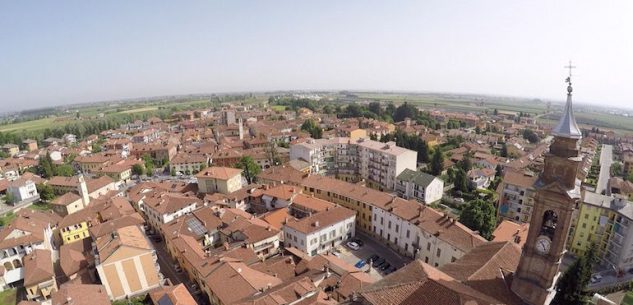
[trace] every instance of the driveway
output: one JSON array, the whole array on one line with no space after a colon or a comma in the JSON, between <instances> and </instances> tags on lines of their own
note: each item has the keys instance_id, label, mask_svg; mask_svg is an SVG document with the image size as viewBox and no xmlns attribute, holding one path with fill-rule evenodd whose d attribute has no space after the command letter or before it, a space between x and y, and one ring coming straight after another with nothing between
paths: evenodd
<instances>
[{"instance_id":1,"label":"driveway","mask_svg":"<svg viewBox=\"0 0 633 305\"><path fill-rule=\"evenodd\" d=\"M362 240L364 244L359 250L352 250L343 245L339 247L341 252L339 256L343 260L352 265L356 264L359 260L363 260L367 261L372 255L377 255L386 260L391 265L397 268L400 268L410 262L411 262L411 259L400 255L387 246L377 241L365 234L357 231L356 234L356 238ZM371 276L378 280L385 276L383 272L372 267L371 270L368 265L366 265L360 269L365 271L369 270Z\"/></svg>"},{"instance_id":2,"label":"driveway","mask_svg":"<svg viewBox=\"0 0 633 305\"><path fill-rule=\"evenodd\" d=\"M596 187L596 193L600 194L604 191L606 191L607 185L610 178L610 169L613 162L613 145L603 145L601 151L599 162L600 166L600 171L599 176Z\"/></svg>"}]
</instances>

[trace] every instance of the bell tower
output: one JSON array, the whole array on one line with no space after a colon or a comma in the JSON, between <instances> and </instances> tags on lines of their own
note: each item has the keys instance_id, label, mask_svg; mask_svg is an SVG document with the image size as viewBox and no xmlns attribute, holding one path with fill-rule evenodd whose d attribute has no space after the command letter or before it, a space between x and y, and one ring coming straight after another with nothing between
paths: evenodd
<instances>
[{"instance_id":1,"label":"bell tower","mask_svg":"<svg viewBox=\"0 0 633 305\"><path fill-rule=\"evenodd\" d=\"M550 303L555 294L554 286L560 274L559 269L565 249L566 240L571 225L573 213L580 198L580 183L576 178L579 165L582 160L579 156L580 142L582 134L576 123L572 107L571 62L568 67L570 71L567 81L567 99L563 114L559 122L552 132L554 139L549 151L545 156L544 170L535 184L536 193L528 235L517 270L514 276L511 289L517 295L526 303L530 305L546 305Z\"/></svg>"}]
</instances>

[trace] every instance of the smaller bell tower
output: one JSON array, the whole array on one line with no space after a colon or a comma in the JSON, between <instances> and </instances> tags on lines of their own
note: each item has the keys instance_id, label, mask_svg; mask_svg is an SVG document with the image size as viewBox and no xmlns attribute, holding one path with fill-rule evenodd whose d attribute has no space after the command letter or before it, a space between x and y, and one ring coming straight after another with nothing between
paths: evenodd
<instances>
[{"instance_id":1,"label":"smaller bell tower","mask_svg":"<svg viewBox=\"0 0 633 305\"><path fill-rule=\"evenodd\" d=\"M535 185L536 193L528 235L517 270L514 276L511 289L517 295L526 303L530 305L546 305L550 303L556 293L554 287L560 274L559 269L565 250L565 246L572 220L573 213L580 198L580 184L576 177L579 165L582 160L579 156L581 132L577 125L573 112L572 103L571 63L569 64L570 74L566 80L568 84L567 91L567 100L563 114L558 124L552 131L554 138L549 151L545 156L545 162L544 169Z\"/></svg>"}]
</instances>

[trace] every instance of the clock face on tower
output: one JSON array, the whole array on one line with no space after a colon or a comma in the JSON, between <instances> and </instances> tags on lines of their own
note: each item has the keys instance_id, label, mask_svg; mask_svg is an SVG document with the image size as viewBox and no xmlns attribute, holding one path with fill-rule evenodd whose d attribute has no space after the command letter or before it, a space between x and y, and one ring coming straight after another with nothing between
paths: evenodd
<instances>
[{"instance_id":1,"label":"clock face on tower","mask_svg":"<svg viewBox=\"0 0 633 305\"><path fill-rule=\"evenodd\" d=\"M551 241L549 237L545 236L539 236L536 241L536 243L535 248L538 253L543 255L549 253L551 245Z\"/></svg>"}]
</instances>

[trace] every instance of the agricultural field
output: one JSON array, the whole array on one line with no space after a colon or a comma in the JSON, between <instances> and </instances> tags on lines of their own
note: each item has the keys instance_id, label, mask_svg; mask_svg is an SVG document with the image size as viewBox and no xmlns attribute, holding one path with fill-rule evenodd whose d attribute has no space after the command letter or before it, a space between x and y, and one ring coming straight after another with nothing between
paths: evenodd
<instances>
[{"instance_id":1,"label":"agricultural field","mask_svg":"<svg viewBox=\"0 0 633 305\"><path fill-rule=\"evenodd\" d=\"M357 94L359 100L391 101L397 104L407 102L426 109L440 109L452 111L479 113L496 109L500 110L530 113L535 115L544 113L546 110L546 103L541 101L533 101L526 99L504 99L491 97L481 98L474 98L432 95L418 95L414 94L410 95L394 94L368 93Z\"/></svg>"},{"instance_id":2,"label":"agricultural field","mask_svg":"<svg viewBox=\"0 0 633 305\"><path fill-rule=\"evenodd\" d=\"M147 107L135 108L127 110L122 111L119 113L137 113L142 112L153 111L158 110L158 107L153 106L151 107Z\"/></svg>"},{"instance_id":3,"label":"agricultural field","mask_svg":"<svg viewBox=\"0 0 633 305\"><path fill-rule=\"evenodd\" d=\"M45 118L41 119L5 125L0 126L0 132L14 132L29 131L40 130L44 129L58 126L62 126L68 122L60 121L56 121L56 118Z\"/></svg>"}]
</instances>

